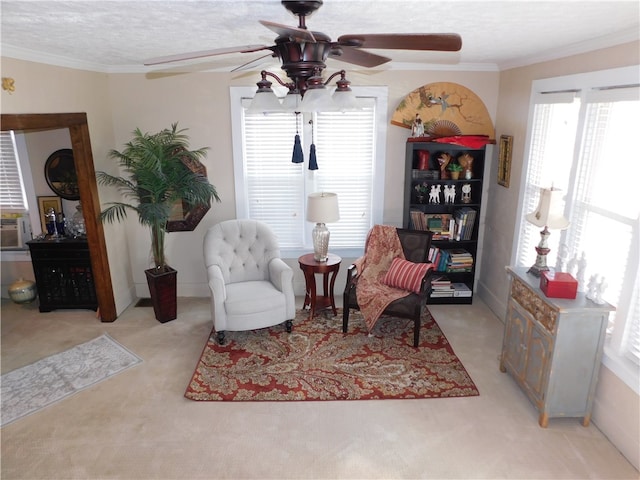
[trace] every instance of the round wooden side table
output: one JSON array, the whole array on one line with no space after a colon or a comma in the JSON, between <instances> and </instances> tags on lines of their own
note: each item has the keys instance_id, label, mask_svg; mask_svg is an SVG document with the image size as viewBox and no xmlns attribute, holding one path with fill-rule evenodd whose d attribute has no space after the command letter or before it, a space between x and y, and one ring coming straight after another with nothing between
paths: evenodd
<instances>
[{"instance_id":1,"label":"round wooden side table","mask_svg":"<svg viewBox=\"0 0 640 480\"><path fill-rule=\"evenodd\" d=\"M340 267L341 257L329 253L327 262L319 262L314 259L314 254L310 253L299 257L299 265L305 276L306 291L303 309L309 306L310 310L310 314L309 319L312 319L317 312L322 309L331 308L334 316L337 315L333 291L336 277ZM316 286L315 275L318 274L323 275L323 295L319 297L316 293Z\"/></svg>"}]
</instances>

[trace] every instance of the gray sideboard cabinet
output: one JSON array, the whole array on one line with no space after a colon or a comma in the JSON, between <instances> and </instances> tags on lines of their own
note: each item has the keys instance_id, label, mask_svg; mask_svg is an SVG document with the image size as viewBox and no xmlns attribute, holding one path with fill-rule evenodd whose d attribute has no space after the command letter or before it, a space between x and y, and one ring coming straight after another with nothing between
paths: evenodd
<instances>
[{"instance_id":1,"label":"gray sideboard cabinet","mask_svg":"<svg viewBox=\"0 0 640 480\"><path fill-rule=\"evenodd\" d=\"M589 426L594 394L602 357L603 346L609 314L616 309L608 304L599 305L587 299L583 293L578 293L576 299L548 298L539 287L540 279L526 273L527 268L507 267L507 272L510 278L510 286L500 364L500 370L512 376L539 412L538 424L544 428L548 426L549 417L582 417L584 427Z\"/></svg>"}]
</instances>

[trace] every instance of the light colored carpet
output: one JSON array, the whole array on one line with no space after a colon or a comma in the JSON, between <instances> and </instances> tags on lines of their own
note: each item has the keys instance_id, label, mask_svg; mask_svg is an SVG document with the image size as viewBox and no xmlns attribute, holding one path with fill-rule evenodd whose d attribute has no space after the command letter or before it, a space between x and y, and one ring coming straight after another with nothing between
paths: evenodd
<instances>
[{"instance_id":1,"label":"light colored carpet","mask_svg":"<svg viewBox=\"0 0 640 480\"><path fill-rule=\"evenodd\" d=\"M3 426L41 409L106 379L142 362L140 358L104 333L99 337L5 374L1 378L1 425Z\"/></svg>"}]
</instances>

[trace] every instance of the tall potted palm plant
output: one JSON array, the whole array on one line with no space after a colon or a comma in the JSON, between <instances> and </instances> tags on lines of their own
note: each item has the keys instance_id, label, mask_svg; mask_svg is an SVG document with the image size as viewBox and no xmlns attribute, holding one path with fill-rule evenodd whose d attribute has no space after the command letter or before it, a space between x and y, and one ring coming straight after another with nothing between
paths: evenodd
<instances>
[{"instance_id":1,"label":"tall potted palm plant","mask_svg":"<svg viewBox=\"0 0 640 480\"><path fill-rule=\"evenodd\" d=\"M177 318L176 287L177 271L166 264L165 247L166 228L175 204L184 201L189 205L209 205L212 199L220 201L216 189L204 175L194 172L187 167L185 160L198 161L206 156L207 147L189 151L189 139L184 133L185 129L178 130L176 122L172 127L153 134L144 133L139 129L134 130L133 137L124 147L123 151L111 150L108 155L117 161L127 176L115 176L102 172L97 172L97 180L101 185L116 187L129 202L110 202L100 214L100 220L109 223L123 220L129 212L135 212L141 224L150 228L154 267L145 270L156 317L162 323Z\"/></svg>"}]
</instances>

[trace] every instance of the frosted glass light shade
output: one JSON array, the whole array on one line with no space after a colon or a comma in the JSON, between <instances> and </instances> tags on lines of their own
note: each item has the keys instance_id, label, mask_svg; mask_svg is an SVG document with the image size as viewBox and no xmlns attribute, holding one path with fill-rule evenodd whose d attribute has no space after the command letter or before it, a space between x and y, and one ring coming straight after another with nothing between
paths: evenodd
<instances>
[{"instance_id":1,"label":"frosted glass light shade","mask_svg":"<svg viewBox=\"0 0 640 480\"><path fill-rule=\"evenodd\" d=\"M352 90L342 90L336 89L332 96L333 104L332 109L338 111L343 112L348 111L361 110L362 108L357 100L357 98Z\"/></svg>"},{"instance_id":2,"label":"frosted glass light shade","mask_svg":"<svg viewBox=\"0 0 640 480\"><path fill-rule=\"evenodd\" d=\"M284 98L282 102L282 109L287 112L301 112L301 106L302 98L300 94L296 92L289 92Z\"/></svg>"},{"instance_id":3,"label":"frosted glass light shade","mask_svg":"<svg viewBox=\"0 0 640 480\"><path fill-rule=\"evenodd\" d=\"M314 112L325 111L334 109L332 98L329 91L326 87L322 86L323 87L311 88L305 92L300 104L302 112Z\"/></svg>"},{"instance_id":4,"label":"frosted glass light shade","mask_svg":"<svg viewBox=\"0 0 640 480\"><path fill-rule=\"evenodd\" d=\"M278 98L273 91L258 91L254 96L247 110L248 113L256 113L279 112L283 111L283 107Z\"/></svg>"}]
</instances>

